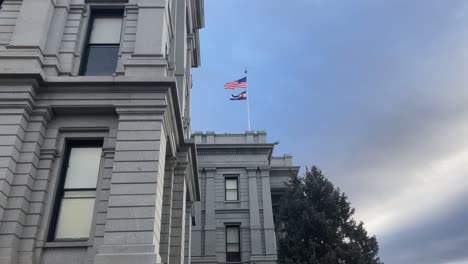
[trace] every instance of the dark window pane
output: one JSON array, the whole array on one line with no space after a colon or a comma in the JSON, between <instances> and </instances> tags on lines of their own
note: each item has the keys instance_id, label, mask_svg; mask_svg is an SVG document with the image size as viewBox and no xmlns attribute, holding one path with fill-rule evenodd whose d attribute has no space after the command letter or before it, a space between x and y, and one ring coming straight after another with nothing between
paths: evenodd
<instances>
[{"instance_id":1,"label":"dark window pane","mask_svg":"<svg viewBox=\"0 0 468 264\"><path fill-rule=\"evenodd\" d=\"M119 46L117 45L113 46L108 45L104 46L89 46L88 51L85 71L83 75L98 76L111 76L115 71L117 66Z\"/></svg>"},{"instance_id":2,"label":"dark window pane","mask_svg":"<svg viewBox=\"0 0 468 264\"><path fill-rule=\"evenodd\" d=\"M226 261L229 262L240 262L241 260L240 247L240 241L239 226L226 226Z\"/></svg>"},{"instance_id":3,"label":"dark window pane","mask_svg":"<svg viewBox=\"0 0 468 264\"><path fill-rule=\"evenodd\" d=\"M240 262L241 260L240 253L238 252L228 252L226 255L226 261L229 262Z\"/></svg>"},{"instance_id":4,"label":"dark window pane","mask_svg":"<svg viewBox=\"0 0 468 264\"><path fill-rule=\"evenodd\" d=\"M239 244L235 243L233 244L227 244L227 252L240 252Z\"/></svg>"}]
</instances>

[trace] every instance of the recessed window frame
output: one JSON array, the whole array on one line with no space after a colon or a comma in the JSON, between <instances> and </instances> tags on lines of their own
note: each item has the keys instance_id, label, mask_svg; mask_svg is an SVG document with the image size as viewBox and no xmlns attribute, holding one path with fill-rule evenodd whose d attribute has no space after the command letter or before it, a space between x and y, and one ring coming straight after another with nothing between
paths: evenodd
<instances>
[{"instance_id":1,"label":"recessed window frame","mask_svg":"<svg viewBox=\"0 0 468 264\"><path fill-rule=\"evenodd\" d=\"M239 201L239 175L225 175L224 179L225 195L225 201ZM228 191L233 191L235 190L236 192L236 199L228 199ZM228 188L228 181L232 181L235 180L236 182L236 189L230 188Z\"/></svg>"},{"instance_id":2,"label":"recessed window frame","mask_svg":"<svg viewBox=\"0 0 468 264\"><path fill-rule=\"evenodd\" d=\"M71 150L74 148L102 148L104 139L100 138L96 139L65 139L65 148L63 157L58 176L57 185L52 207L52 215L48 230L47 237L48 242L77 241L88 241L91 236L92 226L91 227L88 237L76 238L60 238L56 239L56 234L60 213L60 208L66 191L65 184L69 162L70 162ZM99 157L99 165L97 179L96 188L74 188L70 191L95 191L92 217L91 224L92 225L94 220L94 209L95 211L98 189L98 183L102 167L101 157Z\"/></svg>"},{"instance_id":3,"label":"recessed window frame","mask_svg":"<svg viewBox=\"0 0 468 264\"><path fill-rule=\"evenodd\" d=\"M241 225L237 223L233 224L229 223L230 224L225 224L225 245L226 259L226 263L241 263L242 259L241 240ZM231 227L237 229L238 241L238 243L230 243L228 240L228 231ZM237 245L238 247L238 251L236 252L232 252L234 251L229 252L228 249L229 245Z\"/></svg>"},{"instance_id":4,"label":"recessed window frame","mask_svg":"<svg viewBox=\"0 0 468 264\"><path fill-rule=\"evenodd\" d=\"M112 74L108 75L97 75L87 74L87 70L88 66L90 51L90 46L103 46L101 47L110 46L118 46L117 58L116 67L114 70L113 74L115 74L118 65L119 55L121 50L124 30L125 19L125 8L122 6L114 6L106 8L105 6L97 6L92 8L89 20L84 44L82 50L81 64L79 70L79 76L112 76ZM122 19L122 23L120 37L120 41L118 44L114 43L110 43L106 44L102 43L98 44L92 44L90 43L94 25L95 19L99 17L105 17L112 18L118 17Z\"/></svg>"}]
</instances>

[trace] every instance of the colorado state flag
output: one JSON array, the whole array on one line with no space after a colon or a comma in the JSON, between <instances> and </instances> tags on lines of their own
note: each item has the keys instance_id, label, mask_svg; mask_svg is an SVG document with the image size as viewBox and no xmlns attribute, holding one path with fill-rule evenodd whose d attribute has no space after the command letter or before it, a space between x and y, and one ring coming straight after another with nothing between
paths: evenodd
<instances>
[{"instance_id":1,"label":"colorado state flag","mask_svg":"<svg viewBox=\"0 0 468 264\"><path fill-rule=\"evenodd\" d=\"M246 91L244 91L237 95L231 95L230 100L246 100L247 98Z\"/></svg>"}]
</instances>

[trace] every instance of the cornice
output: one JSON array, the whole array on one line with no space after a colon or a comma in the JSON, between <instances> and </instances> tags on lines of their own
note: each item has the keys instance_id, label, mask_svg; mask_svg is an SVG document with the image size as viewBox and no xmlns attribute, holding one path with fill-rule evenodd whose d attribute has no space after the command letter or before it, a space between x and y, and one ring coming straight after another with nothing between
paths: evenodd
<instances>
[{"instance_id":1,"label":"cornice","mask_svg":"<svg viewBox=\"0 0 468 264\"><path fill-rule=\"evenodd\" d=\"M162 115L166 112L167 106L165 105L126 105L124 106L116 106L116 110L117 114L122 115L136 115L147 114Z\"/></svg>"},{"instance_id":2,"label":"cornice","mask_svg":"<svg viewBox=\"0 0 468 264\"><path fill-rule=\"evenodd\" d=\"M274 144L197 144L197 154L200 155L266 155L270 156L273 150Z\"/></svg>"},{"instance_id":3,"label":"cornice","mask_svg":"<svg viewBox=\"0 0 468 264\"><path fill-rule=\"evenodd\" d=\"M236 148L233 148L229 149L197 149L197 154L200 155L213 155L217 156L226 155L268 155L272 152L271 151L270 149L254 149Z\"/></svg>"},{"instance_id":4,"label":"cornice","mask_svg":"<svg viewBox=\"0 0 468 264\"><path fill-rule=\"evenodd\" d=\"M40 88L47 91L57 91L61 92L66 91L72 91L76 90L88 92L103 92L107 91L115 93L116 92L128 92L129 89L133 92L157 91L166 92L171 88L176 86L175 78L169 77L157 78L137 77L115 76L117 77L109 76L73 76L69 77L47 77L45 81L45 86Z\"/></svg>"},{"instance_id":5,"label":"cornice","mask_svg":"<svg viewBox=\"0 0 468 264\"><path fill-rule=\"evenodd\" d=\"M284 167L271 167L270 172L270 176L274 176L272 177L279 176L283 176L286 174L290 173L289 177L296 176L298 173L300 169L300 166L286 166Z\"/></svg>"},{"instance_id":6,"label":"cornice","mask_svg":"<svg viewBox=\"0 0 468 264\"><path fill-rule=\"evenodd\" d=\"M43 117L46 122L50 121L54 116L55 115L51 107L49 106L36 106L32 112L31 115L33 115Z\"/></svg>"}]
</instances>

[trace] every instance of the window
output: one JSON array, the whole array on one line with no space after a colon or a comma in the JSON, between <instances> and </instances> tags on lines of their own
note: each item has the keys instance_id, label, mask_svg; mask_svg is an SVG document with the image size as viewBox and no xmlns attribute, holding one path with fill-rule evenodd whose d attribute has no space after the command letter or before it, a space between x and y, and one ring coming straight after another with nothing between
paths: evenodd
<instances>
[{"instance_id":1,"label":"window","mask_svg":"<svg viewBox=\"0 0 468 264\"><path fill-rule=\"evenodd\" d=\"M225 180L225 200L228 201L237 201L238 199L238 177L226 177Z\"/></svg>"},{"instance_id":2,"label":"window","mask_svg":"<svg viewBox=\"0 0 468 264\"><path fill-rule=\"evenodd\" d=\"M240 262L241 260L240 245L240 228L237 224L232 226L226 226L226 262Z\"/></svg>"},{"instance_id":3,"label":"window","mask_svg":"<svg viewBox=\"0 0 468 264\"><path fill-rule=\"evenodd\" d=\"M49 234L49 240L80 239L84 240L88 238L90 233L96 196L96 189L102 149L102 141L75 141L71 142L67 142L67 148L64 157L64 161L62 165L62 174L59 179L58 184L58 191L55 204L53 220Z\"/></svg>"},{"instance_id":4,"label":"window","mask_svg":"<svg viewBox=\"0 0 468 264\"><path fill-rule=\"evenodd\" d=\"M120 46L121 35L123 19L123 10L114 10L116 11L98 12L92 13L91 20L91 27L85 52L82 69L82 75L101 76L111 75L115 73L118 59L118 54Z\"/></svg>"}]
</instances>

